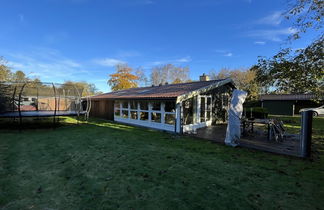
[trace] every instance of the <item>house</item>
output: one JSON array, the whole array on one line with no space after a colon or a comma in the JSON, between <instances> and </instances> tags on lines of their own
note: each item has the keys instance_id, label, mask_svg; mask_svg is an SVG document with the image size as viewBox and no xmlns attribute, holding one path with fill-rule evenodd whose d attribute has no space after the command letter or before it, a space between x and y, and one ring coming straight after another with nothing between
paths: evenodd
<instances>
[{"instance_id":1,"label":"house","mask_svg":"<svg viewBox=\"0 0 324 210\"><path fill-rule=\"evenodd\" d=\"M111 92L91 97L91 105L90 116L108 119L123 123L164 130L179 133L190 132L196 129L210 125L226 114L229 104L230 97L232 92L235 87L233 82L230 78L219 80L213 80L209 81L207 75L200 76L200 81L177 84L166 84L157 86L134 88Z\"/></svg>"},{"instance_id":2,"label":"house","mask_svg":"<svg viewBox=\"0 0 324 210\"><path fill-rule=\"evenodd\" d=\"M290 115L292 116L296 114L299 114L299 110L303 108L316 107L317 107L322 104L320 104L312 100L315 99L315 95L311 94L265 94L260 97L262 107L267 109L269 113L269 114L280 115Z\"/></svg>"}]
</instances>

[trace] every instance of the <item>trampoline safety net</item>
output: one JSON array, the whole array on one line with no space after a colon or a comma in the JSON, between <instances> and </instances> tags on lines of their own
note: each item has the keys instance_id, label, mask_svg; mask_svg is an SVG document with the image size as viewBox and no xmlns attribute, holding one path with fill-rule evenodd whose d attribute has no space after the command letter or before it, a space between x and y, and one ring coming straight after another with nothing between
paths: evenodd
<instances>
[{"instance_id":1,"label":"trampoline safety net","mask_svg":"<svg viewBox=\"0 0 324 210\"><path fill-rule=\"evenodd\" d=\"M88 96L82 97L83 89L72 84L61 84L37 82L0 82L0 118L23 117L33 117L78 116L83 115L88 119L91 104Z\"/></svg>"}]
</instances>

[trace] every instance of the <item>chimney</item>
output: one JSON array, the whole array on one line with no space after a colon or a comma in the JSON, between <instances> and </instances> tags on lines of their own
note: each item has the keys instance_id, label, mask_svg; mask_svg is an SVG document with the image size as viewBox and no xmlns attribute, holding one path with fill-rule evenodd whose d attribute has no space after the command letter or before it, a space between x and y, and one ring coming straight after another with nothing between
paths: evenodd
<instances>
[{"instance_id":1,"label":"chimney","mask_svg":"<svg viewBox=\"0 0 324 210\"><path fill-rule=\"evenodd\" d=\"M204 73L202 73L204 74L200 76L200 81L209 81L209 76Z\"/></svg>"}]
</instances>

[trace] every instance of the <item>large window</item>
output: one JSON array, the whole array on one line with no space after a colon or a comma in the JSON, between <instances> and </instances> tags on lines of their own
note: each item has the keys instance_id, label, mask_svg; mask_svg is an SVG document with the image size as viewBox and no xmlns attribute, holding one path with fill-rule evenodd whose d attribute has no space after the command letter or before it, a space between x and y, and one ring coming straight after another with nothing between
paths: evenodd
<instances>
[{"instance_id":1,"label":"large window","mask_svg":"<svg viewBox=\"0 0 324 210\"><path fill-rule=\"evenodd\" d=\"M122 110L122 117L124 118L128 118L128 110Z\"/></svg>"},{"instance_id":2,"label":"large window","mask_svg":"<svg viewBox=\"0 0 324 210\"><path fill-rule=\"evenodd\" d=\"M138 119L137 115L137 111L132 111L130 112L131 116L130 118L136 120Z\"/></svg>"},{"instance_id":3,"label":"large window","mask_svg":"<svg viewBox=\"0 0 324 210\"><path fill-rule=\"evenodd\" d=\"M161 102L153 102L151 103L152 107L152 110L156 111L160 111L161 109Z\"/></svg>"},{"instance_id":4,"label":"large window","mask_svg":"<svg viewBox=\"0 0 324 210\"><path fill-rule=\"evenodd\" d=\"M175 102L171 101L167 101L166 103L165 101L165 112L175 112L176 107L175 106Z\"/></svg>"},{"instance_id":5,"label":"large window","mask_svg":"<svg viewBox=\"0 0 324 210\"><path fill-rule=\"evenodd\" d=\"M114 108L114 112L116 119L128 119L132 121L137 120L139 124L145 122L154 124L159 123L167 125L175 125L176 116L175 113L176 106L174 101L169 101L165 102L161 101L139 101L131 100L129 101L124 100L120 101L115 101ZM157 126L159 125L154 125Z\"/></svg>"},{"instance_id":6,"label":"large window","mask_svg":"<svg viewBox=\"0 0 324 210\"><path fill-rule=\"evenodd\" d=\"M174 125L175 123L175 114L165 114L165 123L167 124Z\"/></svg>"},{"instance_id":7,"label":"large window","mask_svg":"<svg viewBox=\"0 0 324 210\"><path fill-rule=\"evenodd\" d=\"M142 101L138 102L140 103L140 110L148 110L148 102L146 101Z\"/></svg>"},{"instance_id":8,"label":"large window","mask_svg":"<svg viewBox=\"0 0 324 210\"><path fill-rule=\"evenodd\" d=\"M137 108L137 102L135 101L130 101L130 109L135 110L137 110L138 106Z\"/></svg>"},{"instance_id":9,"label":"large window","mask_svg":"<svg viewBox=\"0 0 324 210\"><path fill-rule=\"evenodd\" d=\"M194 98L191 98L183 102L183 121L184 125L194 124L193 123L193 115L194 111L193 108L193 104Z\"/></svg>"},{"instance_id":10,"label":"large window","mask_svg":"<svg viewBox=\"0 0 324 210\"><path fill-rule=\"evenodd\" d=\"M205 118L205 108L206 104L205 104L206 102L205 97L201 97L200 106L200 122L204 122L206 121Z\"/></svg>"},{"instance_id":11,"label":"large window","mask_svg":"<svg viewBox=\"0 0 324 210\"><path fill-rule=\"evenodd\" d=\"M207 103L206 108L207 106L206 113L206 119L207 121L211 120L212 106L212 102L211 97L207 97Z\"/></svg>"},{"instance_id":12,"label":"large window","mask_svg":"<svg viewBox=\"0 0 324 210\"><path fill-rule=\"evenodd\" d=\"M222 108L226 109L226 111L229 107L229 97L228 93L224 93L221 95L222 103Z\"/></svg>"},{"instance_id":13,"label":"large window","mask_svg":"<svg viewBox=\"0 0 324 210\"><path fill-rule=\"evenodd\" d=\"M152 112L151 114L151 118L152 122L159 123L161 123L161 113Z\"/></svg>"},{"instance_id":14,"label":"large window","mask_svg":"<svg viewBox=\"0 0 324 210\"><path fill-rule=\"evenodd\" d=\"M203 122L210 121L212 116L212 100L211 96L200 96L200 122Z\"/></svg>"},{"instance_id":15,"label":"large window","mask_svg":"<svg viewBox=\"0 0 324 210\"><path fill-rule=\"evenodd\" d=\"M140 120L142 120L147 121L148 119L148 114L150 113L146 112L140 112Z\"/></svg>"},{"instance_id":16,"label":"large window","mask_svg":"<svg viewBox=\"0 0 324 210\"><path fill-rule=\"evenodd\" d=\"M124 109L128 109L128 101L123 101L122 104L122 108Z\"/></svg>"}]
</instances>

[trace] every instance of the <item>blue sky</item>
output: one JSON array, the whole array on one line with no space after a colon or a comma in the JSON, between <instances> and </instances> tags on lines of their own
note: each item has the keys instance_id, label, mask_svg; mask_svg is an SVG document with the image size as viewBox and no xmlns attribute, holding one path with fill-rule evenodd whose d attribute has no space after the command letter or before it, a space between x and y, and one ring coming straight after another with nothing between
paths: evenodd
<instances>
[{"instance_id":1,"label":"blue sky","mask_svg":"<svg viewBox=\"0 0 324 210\"><path fill-rule=\"evenodd\" d=\"M106 83L108 77L114 70L114 66L118 63L127 63L132 67L142 67L148 75L152 66L168 63L191 67L191 79L197 79L200 74L207 73L212 69L218 70L224 67L231 68L246 68L257 63L257 56L273 56L280 48L289 46L285 40L295 29L280 15L287 7L285 0L135 0L2 0L0 18L0 56L4 56L14 70L23 70L30 77L39 77L42 81L55 82L62 82L66 80L83 81L94 83L102 92L111 90ZM293 42L292 48L302 48L311 41L311 35L307 35L301 40Z\"/></svg>"}]
</instances>

